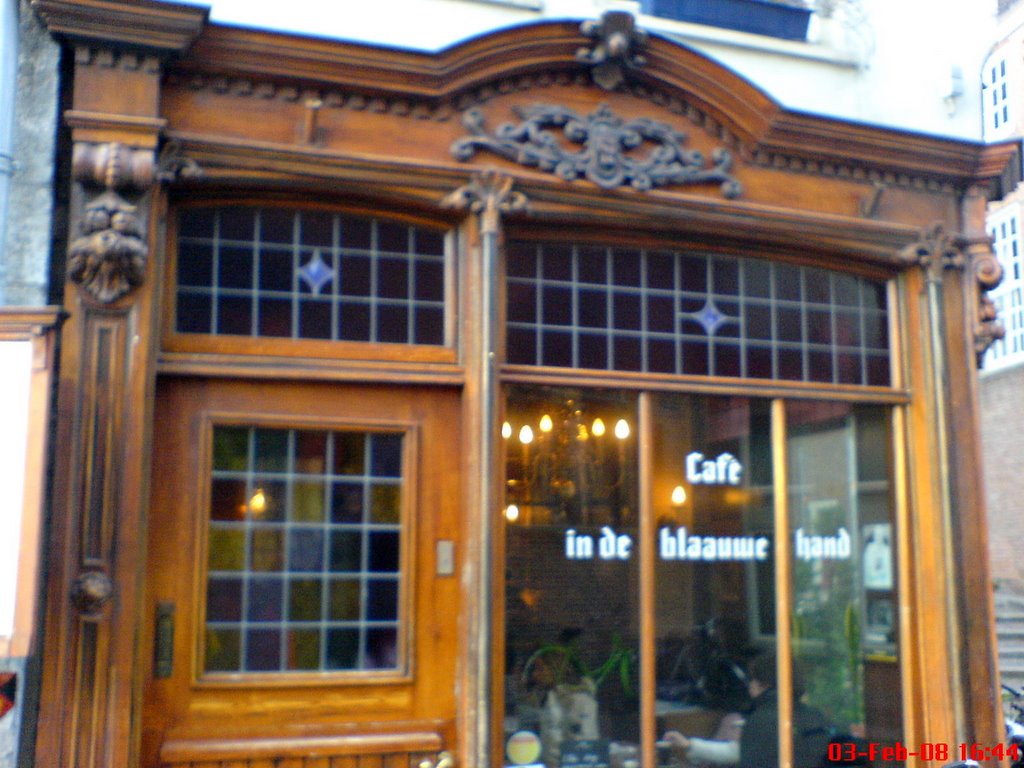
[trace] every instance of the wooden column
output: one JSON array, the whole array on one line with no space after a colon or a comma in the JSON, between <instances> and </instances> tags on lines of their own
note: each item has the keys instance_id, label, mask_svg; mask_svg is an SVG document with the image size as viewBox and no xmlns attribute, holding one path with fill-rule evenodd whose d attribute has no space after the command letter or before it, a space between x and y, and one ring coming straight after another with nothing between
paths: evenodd
<instances>
[{"instance_id":1,"label":"wooden column","mask_svg":"<svg viewBox=\"0 0 1024 768\"><path fill-rule=\"evenodd\" d=\"M495 619L489 607L500 603L501 585L493 583L495 549L494 532L502 498L501 485L503 474L499 444L500 409L498 367L502 355L498 345L502 313L500 304L502 214L526 209L526 196L512 190L513 178L493 172L483 172L445 198L444 205L477 213L479 218L466 229L467 241L461 249L463 296L461 329L466 370L464 397L464 423L466 466L465 502L472 531L466 540L475 543L473 560L469 565L466 583L476 585L467 595L467 628L469 651L467 658L467 694L461 704L463 752L469 765L487 765L500 761L501 745L491 745L491 734L498 732L490 703L496 701L492 671L503 653L504 639L491 637Z\"/></svg>"},{"instance_id":2,"label":"wooden column","mask_svg":"<svg viewBox=\"0 0 1024 768\"><path fill-rule=\"evenodd\" d=\"M987 272L986 255L991 250L984 235L952 235L936 225L923 234L920 242L909 248L923 269L922 296L925 329L929 410L928 439L934 459L935 509L919 509L915 527L922 538L934 539L942 565L924 573L919 567L918 578L942 578L941 590L928 590L942 601L940 620L946 624L948 665L945 675L926 684L937 689L948 679L954 720L948 733L934 731L935 723L924 722L923 740L955 746L961 743L997 744L1003 736L999 720L993 620L978 424L975 363L977 358L975 349L980 296L974 267ZM939 529L929 534L928 519Z\"/></svg>"},{"instance_id":3,"label":"wooden column","mask_svg":"<svg viewBox=\"0 0 1024 768\"><path fill-rule=\"evenodd\" d=\"M134 765L137 748L139 666L145 656L137 646L143 585L150 419L157 331L153 308L158 271L153 264L152 192L157 176L157 150L164 122L159 116L160 78L165 57L187 46L201 28L205 12L176 6L90 1L73 3L38 1L32 4L51 30L69 42L64 55L74 54L71 107L64 115L73 143L71 209L64 306L69 318L63 334L57 409L57 435L46 600L44 664L37 748L38 765L117 768Z\"/></svg>"},{"instance_id":4,"label":"wooden column","mask_svg":"<svg viewBox=\"0 0 1024 768\"><path fill-rule=\"evenodd\" d=\"M949 355L949 401L952 432L950 481L953 506L952 529L961 612L958 616L962 646L958 648L969 718L964 728L966 741L994 745L1004 740L995 633L994 610L988 546L988 521L986 509L976 366L990 344L1003 333L995 318L995 310L985 292L999 283L1002 274L984 224L988 197L980 187L969 187L961 202L961 233L957 243L963 255L963 269L955 273L945 293L946 313L951 328L946 339Z\"/></svg>"}]
</instances>

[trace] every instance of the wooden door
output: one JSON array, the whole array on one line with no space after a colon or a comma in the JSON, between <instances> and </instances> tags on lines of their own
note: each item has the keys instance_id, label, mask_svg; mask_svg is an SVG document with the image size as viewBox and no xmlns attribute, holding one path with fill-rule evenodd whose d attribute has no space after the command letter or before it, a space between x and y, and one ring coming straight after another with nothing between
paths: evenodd
<instances>
[{"instance_id":1,"label":"wooden door","mask_svg":"<svg viewBox=\"0 0 1024 768\"><path fill-rule=\"evenodd\" d=\"M459 591L459 395L456 391L427 388L171 379L160 382L156 402L144 633L139 647L145 667L141 765L368 766L417 765L455 747Z\"/></svg>"}]
</instances>

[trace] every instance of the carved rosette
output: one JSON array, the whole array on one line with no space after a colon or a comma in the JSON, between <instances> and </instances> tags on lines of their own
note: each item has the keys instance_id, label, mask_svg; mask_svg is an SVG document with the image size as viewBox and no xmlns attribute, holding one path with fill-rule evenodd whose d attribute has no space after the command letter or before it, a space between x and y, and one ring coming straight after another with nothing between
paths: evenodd
<instances>
[{"instance_id":1,"label":"carved rosette","mask_svg":"<svg viewBox=\"0 0 1024 768\"><path fill-rule=\"evenodd\" d=\"M473 176L469 182L450 193L442 200L442 206L459 210L468 210L481 216L481 230L488 235L498 232L498 222L501 214L525 211L528 206L528 199L523 193L513 190L513 178L492 169L488 169Z\"/></svg>"},{"instance_id":2,"label":"carved rosette","mask_svg":"<svg viewBox=\"0 0 1024 768\"><path fill-rule=\"evenodd\" d=\"M78 143L74 148L72 167L73 176L92 197L85 205L78 225L79 235L70 243L68 252L67 277L80 286L86 295L97 302L108 304L120 298L143 281L148 250L144 237L144 230L138 208L128 198L146 192L155 180L155 158L152 150L132 148L117 143L103 144Z\"/></svg>"},{"instance_id":3,"label":"carved rosette","mask_svg":"<svg viewBox=\"0 0 1024 768\"><path fill-rule=\"evenodd\" d=\"M715 148L708 168L701 152L683 148L686 136L669 125L644 118L627 120L615 115L607 104L602 104L595 112L585 116L562 106L538 104L515 109L522 122L500 124L492 136L485 130L483 111L474 108L464 113L462 122L471 135L454 142L450 150L458 160L467 161L482 149L525 166L552 173L567 181L585 178L603 189L613 189L627 185L641 192L663 186L720 182L723 195L728 198L738 197L742 190L740 183L730 175L732 156L725 148ZM548 128L560 128L567 142L583 146L575 151L563 145ZM632 152L647 143L655 146L645 155Z\"/></svg>"},{"instance_id":4,"label":"carved rosette","mask_svg":"<svg viewBox=\"0 0 1024 768\"><path fill-rule=\"evenodd\" d=\"M114 590L112 581L108 575L99 571L88 571L79 575L71 587L71 600L81 615L93 615L99 612L103 607L113 596Z\"/></svg>"},{"instance_id":5,"label":"carved rosette","mask_svg":"<svg viewBox=\"0 0 1024 768\"><path fill-rule=\"evenodd\" d=\"M580 28L581 33L595 41L592 48L580 48L576 54L577 61L591 66L591 75L596 84L606 90L612 90L625 81L626 71L639 69L646 63L644 57L638 53L646 44L648 37L646 32L637 28L632 14L621 11L608 11L598 20L584 21Z\"/></svg>"}]
</instances>

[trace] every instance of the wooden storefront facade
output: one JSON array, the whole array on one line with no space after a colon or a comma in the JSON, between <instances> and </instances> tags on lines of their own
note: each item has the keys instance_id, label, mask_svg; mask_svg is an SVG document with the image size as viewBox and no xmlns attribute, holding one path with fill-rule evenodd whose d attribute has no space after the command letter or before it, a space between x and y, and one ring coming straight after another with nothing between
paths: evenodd
<instances>
[{"instance_id":1,"label":"wooden storefront facade","mask_svg":"<svg viewBox=\"0 0 1024 768\"><path fill-rule=\"evenodd\" d=\"M776 651L781 732L796 719L795 688L842 729L878 745L932 749L909 764L1001 741L975 403L975 362L998 330L984 294L1000 277L984 227L985 204L1015 181L1016 144L984 146L791 113L733 73L673 41L644 34L624 15L501 30L432 55L215 25L194 6L105 0L33 0L33 8L66 49L63 182L70 209L47 575L38 766L429 766L570 765L584 742L610 765L659 765L661 732L730 708L697 659L696 639L742 668L760 651ZM780 739L779 765L791 765L799 743Z\"/></svg>"}]
</instances>

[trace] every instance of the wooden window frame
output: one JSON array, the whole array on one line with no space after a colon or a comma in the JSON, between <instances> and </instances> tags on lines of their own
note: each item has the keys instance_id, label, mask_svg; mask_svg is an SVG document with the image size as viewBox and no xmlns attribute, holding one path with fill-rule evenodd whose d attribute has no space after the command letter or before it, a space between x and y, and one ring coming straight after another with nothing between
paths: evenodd
<instances>
[{"instance_id":1,"label":"wooden window frame","mask_svg":"<svg viewBox=\"0 0 1024 768\"><path fill-rule=\"evenodd\" d=\"M194 565L194 625L197 631L193 639L191 682L198 689L277 687L300 688L304 687L385 684L410 685L415 679L414 627L416 567L416 495L420 440L417 425L402 421L363 419L310 419L253 413L212 412L205 415L202 427L202 454L198 461L202 470L196 480L196 498L201 499L192 522L197 549ZM205 657L206 600L205 591L208 573L210 502L210 485L213 467L213 429L219 426L238 426L281 429L344 431L371 433L399 433L403 435L401 499L401 550L399 568L398 663L394 669L372 670L324 670L269 672L206 672L203 668Z\"/></svg>"},{"instance_id":2,"label":"wooden window frame","mask_svg":"<svg viewBox=\"0 0 1024 768\"><path fill-rule=\"evenodd\" d=\"M458 362L457 306L459 287L456 279L459 256L457 228L451 222L385 207L363 207L341 203L319 202L301 198L282 198L267 196L202 197L173 203L168 207L166 234L163 240L166 251L163 302L164 309L161 325L161 351L172 356L196 356L226 360L258 356L288 360L339 361L428 364L450 366ZM445 240L444 293L444 344L436 345L304 339L261 336L218 335L180 332L176 330L178 242L177 212L185 208L215 207L247 206L340 213L356 216L374 217L434 230Z\"/></svg>"}]
</instances>

